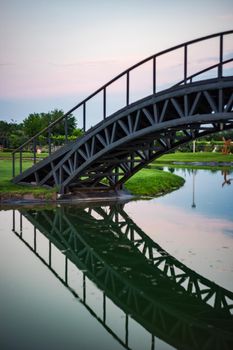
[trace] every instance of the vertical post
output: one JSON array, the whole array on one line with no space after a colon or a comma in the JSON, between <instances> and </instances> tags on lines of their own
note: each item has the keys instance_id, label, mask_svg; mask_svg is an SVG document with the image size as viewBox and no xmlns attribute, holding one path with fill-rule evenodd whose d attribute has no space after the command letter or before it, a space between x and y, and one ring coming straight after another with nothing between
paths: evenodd
<instances>
[{"instance_id":1,"label":"vertical post","mask_svg":"<svg viewBox=\"0 0 233 350\"><path fill-rule=\"evenodd\" d=\"M20 213L20 236L22 237L23 228L22 219L22 213Z\"/></svg>"},{"instance_id":2,"label":"vertical post","mask_svg":"<svg viewBox=\"0 0 233 350\"><path fill-rule=\"evenodd\" d=\"M36 228L34 225L34 250L36 253L37 247L37 236L36 238L37 234Z\"/></svg>"},{"instance_id":3,"label":"vertical post","mask_svg":"<svg viewBox=\"0 0 233 350\"><path fill-rule=\"evenodd\" d=\"M86 282L85 275L83 272L83 301L85 304L86 300Z\"/></svg>"},{"instance_id":4,"label":"vertical post","mask_svg":"<svg viewBox=\"0 0 233 350\"><path fill-rule=\"evenodd\" d=\"M218 100L219 104L219 113L222 113L223 111L224 106L223 105L223 89L219 89L219 102Z\"/></svg>"},{"instance_id":5,"label":"vertical post","mask_svg":"<svg viewBox=\"0 0 233 350\"><path fill-rule=\"evenodd\" d=\"M68 283L68 259L66 255L65 257L65 281L67 285Z\"/></svg>"},{"instance_id":6,"label":"vertical post","mask_svg":"<svg viewBox=\"0 0 233 350\"><path fill-rule=\"evenodd\" d=\"M195 197L195 179L196 171L194 168L193 173L193 193L192 202L192 206L190 207L195 208L196 208Z\"/></svg>"},{"instance_id":7,"label":"vertical post","mask_svg":"<svg viewBox=\"0 0 233 350\"><path fill-rule=\"evenodd\" d=\"M130 84L129 86L130 82L129 71L127 71L126 76L126 104L128 107L129 103L129 90Z\"/></svg>"},{"instance_id":8,"label":"vertical post","mask_svg":"<svg viewBox=\"0 0 233 350\"><path fill-rule=\"evenodd\" d=\"M220 37L219 55L219 62L218 77L221 78L222 78L223 74L223 68L222 64L223 60L223 34L221 34Z\"/></svg>"},{"instance_id":9,"label":"vertical post","mask_svg":"<svg viewBox=\"0 0 233 350\"><path fill-rule=\"evenodd\" d=\"M103 293L103 319L104 325L106 322L106 296L104 291Z\"/></svg>"},{"instance_id":10,"label":"vertical post","mask_svg":"<svg viewBox=\"0 0 233 350\"><path fill-rule=\"evenodd\" d=\"M19 171L20 169L20 174L22 174L22 148L20 148L20 168Z\"/></svg>"},{"instance_id":11,"label":"vertical post","mask_svg":"<svg viewBox=\"0 0 233 350\"><path fill-rule=\"evenodd\" d=\"M127 347L128 345L128 332L129 326L128 328L129 324L128 326L129 321L129 317L127 313L126 315L125 322L125 343Z\"/></svg>"},{"instance_id":12,"label":"vertical post","mask_svg":"<svg viewBox=\"0 0 233 350\"><path fill-rule=\"evenodd\" d=\"M51 241L49 241L49 267L51 267L52 261L52 248Z\"/></svg>"},{"instance_id":13,"label":"vertical post","mask_svg":"<svg viewBox=\"0 0 233 350\"><path fill-rule=\"evenodd\" d=\"M13 151L12 156L12 177L15 177L15 154Z\"/></svg>"},{"instance_id":14,"label":"vertical post","mask_svg":"<svg viewBox=\"0 0 233 350\"><path fill-rule=\"evenodd\" d=\"M49 127L48 133L48 137L49 151L49 155L51 155L51 130Z\"/></svg>"},{"instance_id":15,"label":"vertical post","mask_svg":"<svg viewBox=\"0 0 233 350\"><path fill-rule=\"evenodd\" d=\"M15 211L13 208L13 229L12 229L14 233L15 231Z\"/></svg>"},{"instance_id":16,"label":"vertical post","mask_svg":"<svg viewBox=\"0 0 233 350\"><path fill-rule=\"evenodd\" d=\"M131 226L130 228L130 240L133 241L134 241L134 230Z\"/></svg>"},{"instance_id":17,"label":"vertical post","mask_svg":"<svg viewBox=\"0 0 233 350\"><path fill-rule=\"evenodd\" d=\"M36 138L34 138L33 141L33 162L35 165L36 161Z\"/></svg>"},{"instance_id":18,"label":"vertical post","mask_svg":"<svg viewBox=\"0 0 233 350\"><path fill-rule=\"evenodd\" d=\"M186 93L184 96L184 113L185 117L187 117L189 112L189 101L188 96ZM191 84L191 81L190 82Z\"/></svg>"},{"instance_id":19,"label":"vertical post","mask_svg":"<svg viewBox=\"0 0 233 350\"><path fill-rule=\"evenodd\" d=\"M188 83L187 82L187 44L185 44L184 47L184 84Z\"/></svg>"},{"instance_id":20,"label":"vertical post","mask_svg":"<svg viewBox=\"0 0 233 350\"><path fill-rule=\"evenodd\" d=\"M65 143L67 143L68 139L68 123L67 116L65 116L65 121L64 122L65 126L64 124L65 128Z\"/></svg>"},{"instance_id":21,"label":"vertical post","mask_svg":"<svg viewBox=\"0 0 233 350\"><path fill-rule=\"evenodd\" d=\"M63 170L62 166L60 166L59 171L59 184L62 185L63 183Z\"/></svg>"},{"instance_id":22,"label":"vertical post","mask_svg":"<svg viewBox=\"0 0 233 350\"><path fill-rule=\"evenodd\" d=\"M83 130L85 133L86 129L86 104L84 101L83 106Z\"/></svg>"},{"instance_id":23,"label":"vertical post","mask_svg":"<svg viewBox=\"0 0 233 350\"><path fill-rule=\"evenodd\" d=\"M153 59L153 94L157 93L156 92L156 56L154 56Z\"/></svg>"},{"instance_id":24,"label":"vertical post","mask_svg":"<svg viewBox=\"0 0 233 350\"><path fill-rule=\"evenodd\" d=\"M151 350L154 350L155 348L155 338L153 334L152 333L151 344Z\"/></svg>"},{"instance_id":25,"label":"vertical post","mask_svg":"<svg viewBox=\"0 0 233 350\"><path fill-rule=\"evenodd\" d=\"M61 211L59 211L59 217L58 215L59 221L59 232L63 232L62 227L62 219L61 215L62 215Z\"/></svg>"},{"instance_id":26,"label":"vertical post","mask_svg":"<svg viewBox=\"0 0 233 350\"><path fill-rule=\"evenodd\" d=\"M106 116L106 86L103 90L103 117L105 120Z\"/></svg>"}]
</instances>

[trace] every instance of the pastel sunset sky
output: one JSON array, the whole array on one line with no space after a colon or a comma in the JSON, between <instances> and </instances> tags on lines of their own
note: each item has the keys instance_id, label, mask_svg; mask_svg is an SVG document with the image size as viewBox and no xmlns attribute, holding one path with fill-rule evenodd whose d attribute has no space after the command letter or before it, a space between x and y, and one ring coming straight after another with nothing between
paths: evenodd
<instances>
[{"instance_id":1,"label":"pastel sunset sky","mask_svg":"<svg viewBox=\"0 0 233 350\"><path fill-rule=\"evenodd\" d=\"M233 29L233 0L198 0L194 1L180 0L52 0L0 0L0 119L21 121L31 113L36 112L46 112L55 108L67 111L84 98L123 70L144 58L162 50L192 39L218 32Z\"/></svg>"}]
</instances>

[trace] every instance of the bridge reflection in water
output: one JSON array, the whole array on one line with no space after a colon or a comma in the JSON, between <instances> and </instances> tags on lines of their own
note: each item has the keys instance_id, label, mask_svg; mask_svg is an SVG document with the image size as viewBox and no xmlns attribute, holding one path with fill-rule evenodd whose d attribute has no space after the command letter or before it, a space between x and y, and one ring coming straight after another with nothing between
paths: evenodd
<instances>
[{"instance_id":1,"label":"bridge reflection in water","mask_svg":"<svg viewBox=\"0 0 233 350\"><path fill-rule=\"evenodd\" d=\"M155 349L155 336L173 346L184 349L233 349L233 293L219 286L193 271L170 255L144 233L130 218L124 210L124 206L120 204L108 205L86 207L64 206L45 209L36 208L13 210L13 231L27 246L72 293L121 345L127 349L131 349L131 339L136 336L131 333L130 323L137 321L150 335L150 349ZM120 319L123 324L124 334L120 336L110 320L114 316L108 306L112 301L120 314L125 316ZM97 293L101 293L101 312L95 312L96 307L91 305L88 287L90 280L94 283ZM24 233L24 220L28 221L34 226L34 237L28 238L28 233ZM63 266L57 264L58 255ZM47 255L44 254L46 250L44 245L47 245ZM43 247L39 247L43 239Z\"/></svg>"}]
</instances>

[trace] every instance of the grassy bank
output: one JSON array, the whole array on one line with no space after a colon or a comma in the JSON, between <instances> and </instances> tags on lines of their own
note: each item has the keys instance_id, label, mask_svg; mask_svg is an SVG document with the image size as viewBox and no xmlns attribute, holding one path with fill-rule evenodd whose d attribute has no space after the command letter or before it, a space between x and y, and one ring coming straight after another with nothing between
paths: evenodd
<instances>
[{"instance_id":1,"label":"grassy bank","mask_svg":"<svg viewBox=\"0 0 233 350\"><path fill-rule=\"evenodd\" d=\"M10 152L6 152L0 151L0 159L12 159L12 153ZM22 158L25 159L33 159L34 155L32 152L22 152ZM36 158L42 159L47 157L48 155L48 153L39 153L41 154L36 154ZM20 153L18 152L16 153L15 154L15 159L19 159L20 155Z\"/></svg>"},{"instance_id":2,"label":"grassy bank","mask_svg":"<svg viewBox=\"0 0 233 350\"><path fill-rule=\"evenodd\" d=\"M213 170L215 171L224 169L224 163L228 163L227 168L233 169L233 154L225 155L220 154L222 153L199 152L201 153L178 153L168 154L161 157L152 163L151 162L150 167L156 169L159 167L165 167L167 166L171 168L187 168L194 169Z\"/></svg>"},{"instance_id":3,"label":"grassy bank","mask_svg":"<svg viewBox=\"0 0 233 350\"><path fill-rule=\"evenodd\" d=\"M139 195L144 195L155 196L169 192L182 186L185 180L175 175L155 169L158 166L181 167L218 169L218 166L225 162L233 164L233 155L224 155L220 153L203 152L197 153L180 153L166 154L151 164L151 169L143 169L126 182L125 186L132 194ZM50 199L54 198L56 190L54 189L47 189L43 187L35 187L16 185L11 182L12 172L11 154L6 152L0 152L0 194L1 198L5 198L21 196L29 194L39 198ZM23 169L29 168L32 164L32 153L25 153L23 161ZM16 173L18 173L19 161L16 161ZM185 162L185 165L178 165L173 163L176 162ZM192 165L192 162L196 162L203 163L200 165ZM208 165L205 165L206 161Z\"/></svg>"},{"instance_id":4,"label":"grassy bank","mask_svg":"<svg viewBox=\"0 0 233 350\"><path fill-rule=\"evenodd\" d=\"M132 177L131 179L127 181L125 186L132 194L137 195L148 195L152 196L166 193L178 188L183 185L184 181L183 179L175 175L165 172L159 170L143 169ZM12 167L11 160L5 159L0 161L0 196L2 199L19 197L19 198L25 195L30 194L37 198L52 199L56 191L55 189L47 189L43 187L35 187L18 185L14 184L10 181L12 176ZM23 161L23 169L25 169L32 165L32 161ZM16 167L16 173L19 171Z\"/></svg>"},{"instance_id":5,"label":"grassy bank","mask_svg":"<svg viewBox=\"0 0 233 350\"><path fill-rule=\"evenodd\" d=\"M186 163L193 162L204 162L202 163L208 162L219 163L228 162L232 162L233 164L233 154L224 155L221 153L206 152L192 153L188 153L179 152L175 153L167 154L161 157L154 162L159 164L162 163L167 164L171 162L188 162Z\"/></svg>"},{"instance_id":6,"label":"grassy bank","mask_svg":"<svg viewBox=\"0 0 233 350\"><path fill-rule=\"evenodd\" d=\"M12 165L11 160L6 159L2 160L0 158L0 196L2 199L9 198L15 198L19 197L26 195L32 195L36 198L40 198L51 199L54 197L55 189L48 189L41 187L35 187L18 185L11 183L12 173ZM32 164L32 161L23 161L23 169L29 168ZM18 165L16 168L16 173L18 173Z\"/></svg>"},{"instance_id":7,"label":"grassy bank","mask_svg":"<svg viewBox=\"0 0 233 350\"><path fill-rule=\"evenodd\" d=\"M176 175L166 172L159 170L147 169L143 169L137 173L131 178L127 181L125 185L126 189L130 191L133 195L145 195L156 196L164 194L172 191L180 187L185 183L184 179Z\"/></svg>"}]
</instances>

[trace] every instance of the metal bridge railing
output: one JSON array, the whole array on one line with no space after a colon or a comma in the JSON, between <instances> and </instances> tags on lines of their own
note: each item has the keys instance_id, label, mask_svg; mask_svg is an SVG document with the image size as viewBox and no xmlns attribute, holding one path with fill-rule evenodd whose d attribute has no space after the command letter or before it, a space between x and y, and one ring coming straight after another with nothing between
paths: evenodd
<instances>
[{"instance_id":1,"label":"metal bridge railing","mask_svg":"<svg viewBox=\"0 0 233 350\"><path fill-rule=\"evenodd\" d=\"M48 153L50 156L52 152L52 132L55 126L62 123L64 127L65 143L68 143L68 121L73 112L76 111L82 110L82 117L83 131L86 132L87 128L87 103L91 101L97 94L102 94L101 111L102 109L102 120L106 119L109 116L107 112L107 90L123 77L125 80L125 87L123 92L125 96L125 102L123 108L127 108L131 101L132 86L131 82L132 74L135 69L144 65L150 61L152 64L152 89L151 94L155 94L159 91L157 78L158 74L158 58L165 57L166 54L173 52L178 52L178 50L183 50L182 69L182 75L179 82L175 84L171 83L169 87L173 87L177 85L192 83L194 78L211 71L215 69L216 71L213 77L216 78L222 78L224 75L224 66L232 62L233 61L233 57L224 60L224 54L226 55L224 48L224 39L228 36L233 34L233 30L223 32L210 35L196 39L183 43L150 56L127 69L108 82L86 98L76 105L61 117L39 132L12 152L12 176L15 177L16 173L16 160L19 159L18 171L21 175L23 171L23 154L24 150L30 150L32 153L32 160L34 164L40 160L37 156L37 147L40 137L44 136L47 141ZM191 75L187 75L192 63L189 57L189 50L193 44L210 41L215 38L218 40L218 57L216 57L217 63L209 65L200 71L200 70ZM233 44L232 49L231 56L233 53ZM18 153L20 157L16 157Z\"/></svg>"}]
</instances>

